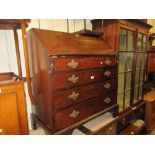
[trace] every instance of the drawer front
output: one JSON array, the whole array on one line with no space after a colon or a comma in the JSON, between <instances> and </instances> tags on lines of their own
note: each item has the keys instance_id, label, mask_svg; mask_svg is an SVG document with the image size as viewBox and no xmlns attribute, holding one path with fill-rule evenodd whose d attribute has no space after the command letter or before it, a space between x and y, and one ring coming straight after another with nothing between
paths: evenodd
<instances>
[{"instance_id":1,"label":"drawer front","mask_svg":"<svg viewBox=\"0 0 155 155\"><path fill-rule=\"evenodd\" d=\"M60 89L67 88L79 85L84 84L95 82L111 79L111 78L116 77L117 71L115 67L111 68L107 68L103 70L99 70L83 72L73 73L56 74L52 76L52 80L54 83L54 89Z\"/></svg>"},{"instance_id":2,"label":"drawer front","mask_svg":"<svg viewBox=\"0 0 155 155\"><path fill-rule=\"evenodd\" d=\"M85 69L96 68L100 68L108 66L112 66L116 65L116 57L114 56L108 56L106 57L87 57L83 58L85 57L77 58L78 57L74 58L75 57L71 58L65 58L51 59L52 66L54 66L55 73L56 72L67 71L78 70Z\"/></svg>"},{"instance_id":3,"label":"drawer front","mask_svg":"<svg viewBox=\"0 0 155 155\"><path fill-rule=\"evenodd\" d=\"M111 101L110 102L104 99L108 96L110 99L110 94L109 94L106 96L104 95L98 97L92 101L91 100L86 102L79 105L74 106L66 109L59 112L55 113L55 123L56 131L59 131L65 128L82 120L96 113L109 107L114 104L116 104L117 103L113 101L116 101L116 97L112 97L115 98L115 99L111 99ZM117 95L112 94L111 95L115 96Z\"/></svg>"},{"instance_id":4,"label":"drawer front","mask_svg":"<svg viewBox=\"0 0 155 155\"><path fill-rule=\"evenodd\" d=\"M68 90L56 92L54 95L54 105L55 109L64 108L68 106L76 104L80 102L91 98L99 95L102 94L109 92L116 89L116 81L114 78L113 80L109 80L104 82L100 82L98 83L92 84L85 86L83 86L76 88Z\"/></svg>"},{"instance_id":5,"label":"drawer front","mask_svg":"<svg viewBox=\"0 0 155 155\"><path fill-rule=\"evenodd\" d=\"M118 131L122 129L124 127L131 121L133 117L133 113L131 111L130 113L118 120Z\"/></svg>"},{"instance_id":6,"label":"drawer front","mask_svg":"<svg viewBox=\"0 0 155 155\"><path fill-rule=\"evenodd\" d=\"M117 134L116 129L116 122L114 122L108 125L107 126L105 130L105 134L108 135L116 135Z\"/></svg>"}]
</instances>

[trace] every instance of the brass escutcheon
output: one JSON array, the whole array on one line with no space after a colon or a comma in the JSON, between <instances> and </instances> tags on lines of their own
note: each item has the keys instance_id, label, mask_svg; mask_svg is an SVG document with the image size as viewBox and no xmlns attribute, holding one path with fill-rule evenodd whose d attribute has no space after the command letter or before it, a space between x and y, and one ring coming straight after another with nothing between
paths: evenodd
<instances>
[{"instance_id":1,"label":"brass escutcheon","mask_svg":"<svg viewBox=\"0 0 155 155\"><path fill-rule=\"evenodd\" d=\"M75 110L74 109L70 115L69 113L69 117L72 118L77 118L78 117L80 112Z\"/></svg>"},{"instance_id":2,"label":"brass escutcheon","mask_svg":"<svg viewBox=\"0 0 155 155\"><path fill-rule=\"evenodd\" d=\"M72 76L68 78L68 81L73 83L77 83L79 79L79 77L77 77L73 74Z\"/></svg>"},{"instance_id":3,"label":"brass escutcheon","mask_svg":"<svg viewBox=\"0 0 155 155\"><path fill-rule=\"evenodd\" d=\"M77 93L73 91L71 95L68 96L69 99L75 100L79 97L79 93Z\"/></svg>"}]
</instances>

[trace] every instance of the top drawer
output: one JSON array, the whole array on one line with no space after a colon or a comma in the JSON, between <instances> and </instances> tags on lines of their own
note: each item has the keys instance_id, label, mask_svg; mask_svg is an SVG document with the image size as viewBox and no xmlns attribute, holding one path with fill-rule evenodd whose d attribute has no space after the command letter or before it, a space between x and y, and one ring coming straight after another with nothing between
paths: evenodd
<instances>
[{"instance_id":1,"label":"top drawer","mask_svg":"<svg viewBox=\"0 0 155 155\"><path fill-rule=\"evenodd\" d=\"M56 72L67 71L78 70L94 68L99 68L108 66L112 66L116 65L116 56L103 56L105 57L101 56L96 56L98 57L74 57L58 58L52 58L50 59L51 67L53 67L55 71Z\"/></svg>"}]
</instances>

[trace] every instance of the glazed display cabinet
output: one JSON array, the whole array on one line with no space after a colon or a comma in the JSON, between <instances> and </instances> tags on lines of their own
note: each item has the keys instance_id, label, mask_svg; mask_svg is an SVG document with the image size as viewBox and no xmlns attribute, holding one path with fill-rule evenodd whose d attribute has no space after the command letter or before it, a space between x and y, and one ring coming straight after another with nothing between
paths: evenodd
<instances>
[{"instance_id":1,"label":"glazed display cabinet","mask_svg":"<svg viewBox=\"0 0 155 155\"><path fill-rule=\"evenodd\" d=\"M122 129L135 119L140 118L144 118L145 106L145 102L143 101L144 89L144 85L146 78L146 63L147 51L146 47L149 30L152 26L148 24L144 21L136 19L112 20L103 20L92 20L93 30L99 32L104 32L104 38L108 43L118 54L118 84L117 99L117 103L119 106L119 114L118 127L118 131L122 130Z\"/></svg>"}]
</instances>

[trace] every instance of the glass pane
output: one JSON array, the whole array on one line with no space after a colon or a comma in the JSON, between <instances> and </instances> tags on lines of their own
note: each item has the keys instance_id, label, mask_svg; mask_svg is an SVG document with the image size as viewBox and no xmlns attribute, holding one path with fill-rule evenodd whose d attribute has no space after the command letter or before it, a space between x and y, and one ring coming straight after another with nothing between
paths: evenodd
<instances>
[{"instance_id":1,"label":"glass pane","mask_svg":"<svg viewBox=\"0 0 155 155\"><path fill-rule=\"evenodd\" d=\"M118 67L119 73L121 72L124 72L125 71L125 67L126 57L126 53L120 53L119 56L119 65L118 63L119 67L118 65L119 69Z\"/></svg>"},{"instance_id":2,"label":"glass pane","mask_svg":"<svg viewBox=\"0 0 155 155\"><path fill-rule=\"evenodd\" d=\"M140 69L140 65L141 57L141 53L137 53L136 56L136 69Z\"/></svg>"},{"instance_id":3,"label":"glass pane","mask_svg":"<svg viewBox=\"0 0 155 155\"><path fill-rule=\"evenodd\" d=\"M134 33L132 31L128 31L128 49L127 50L129 51L133 51L134 37Z\"/></svg>"},{"instance_id":4,"label":"glass pane","mask_svg":"<svg viewBox=\"0 0 155 155\"><path fill-rule=\"evenodd\" d=\"M127 71L131 71L132 69L132 63L133 57L133 53L128 53L127 56Z\"/></svg>"},{"instance_id":5,"label":"glass pane","mask_svg":"<svg viewBox=\"0 0 155 155\"><path fill-rule=\"evenodd\" d=\"M130 89L131 85L131 72L128 72L126 75L126 85L125 90Z\"/></svg>"},{"instance_id":6,"label":"glass pane","mask_svg":"<svg viewBox=\"0 0 155 155\"><path fill-rule=\"evenodd\" d=\"M145 67L145 53L141 53L141 69L144 69Z\"/></svg>"},{"instance_id":7,"label":"glass pane","mask_svg":"<svg viewBox=\"0 0 155 155\"><path fill-rule=\"evenodd\" d=\"M135 87L134 92L134 103L138 102L137 101L138 93L138 87Z\"/></svg>"},{"instance_id":8,"label":"glass pane","mask_svg":"<svg viewBox=\"0 0 155 155\"><path fill-rule=\"evenodd\" d=\"M120 74L118 76L118 93L120 93L124 91L124 73Z\"/></svg>"},{"instance_id":9,"label":"glass pane","mask_svg":"<svg viewBox=\"0 0 155 155\"><path fill-rule=\"evenodd\" d=\"M146 41L147 37L146 35L143 35L143 43L142 50L145 51L146 49L145 50L147 39Z\"/></svg>"},{"instance_id":10,"label":"glass pane","mask_svg":"<svg viewBox=\"0 0 155 155\"><path fill-rule=\"evenodd\" d=\"M140 84L143 84L145 82L143 80L144 70L141 70L140 80Z\"/></svg>"},{"instance_id":11,"label":"glass pane","mask_svg":"<svg viewBox=\"0 0 155 155\"><path fill-rule=\"evenodd\" d=\"M137 50L139 51L143 50L141 49L142 45L142 34L140 33L138 33L138 41Z\"/></svg>"},{"instance_id":12,"label":"glass pane","mask_svg":"<svg viewBox=\"0 0 155 155\"><path fill-rule=\"evenodd\" d=\"M139 77L140 71L136 71L135 82L135 86L138 85L139 85Z\"/></svg>"},{"instance_id":13,"label":"glass pane","mask_svg":"<svg viewBox=\"0 0 155 155\"><path fill-rule=\"evenodd\" d=\"M126 51L126 43L127 37L126 33L127 31L123 29L121 29L120 32L120 51Z\"/></svg>"},{"instance_id":14,"label":"glass pane","mask_svg":"<svg viewBox=\"0 0 155 155\"><path fill-rule=\"evenodd\" d=\"M125 109L129 107L130 105L130 91L126 91L125 94Z\"/></svg>"},{"instance_id":15,"label":"glass pane","mask_svg":"<svg viewBox=\"0 0 155 155\"><path fill-rule=\"evenodd\" d=\"M138 99L141 100L142 98L142 92L143 86L142 84L139 88L139 95Z\"/></svg>"},{"instance_id":16,"label":"glass pane","mask_svg":"<svg viewBox=\"0 0 155 155\"><path fill-rule=\"evenodd\" d=\"M119 112L123 111L123 92L122 94L118 94L117 99L117 103L119 106Z\"/></svg>"}]
</instances>

